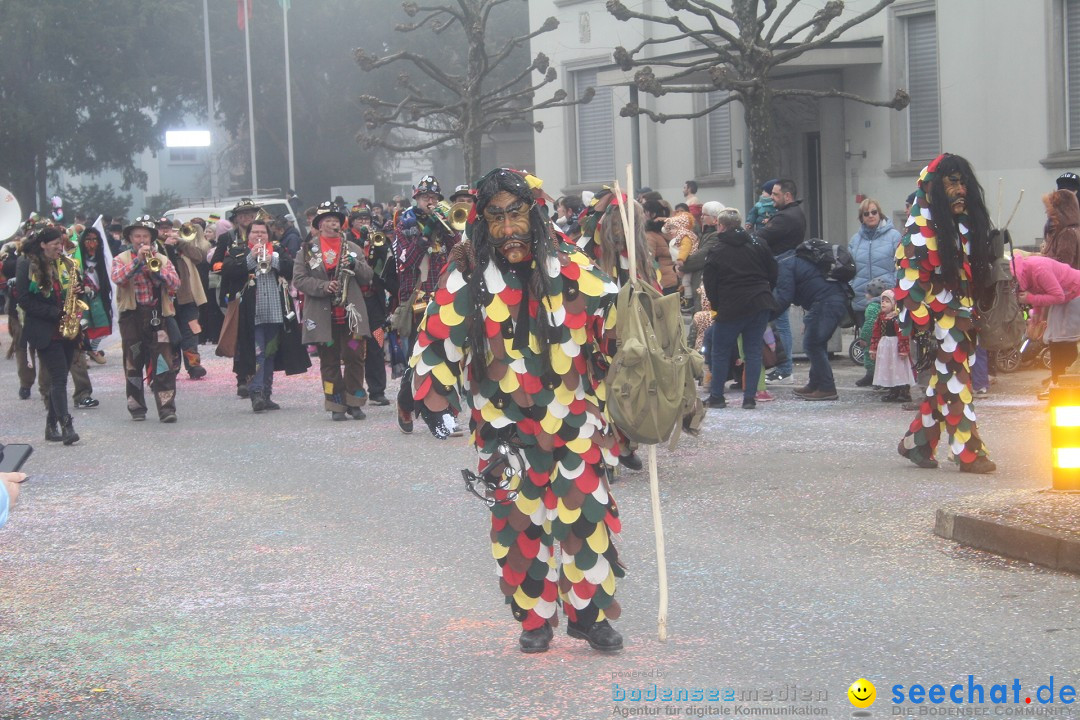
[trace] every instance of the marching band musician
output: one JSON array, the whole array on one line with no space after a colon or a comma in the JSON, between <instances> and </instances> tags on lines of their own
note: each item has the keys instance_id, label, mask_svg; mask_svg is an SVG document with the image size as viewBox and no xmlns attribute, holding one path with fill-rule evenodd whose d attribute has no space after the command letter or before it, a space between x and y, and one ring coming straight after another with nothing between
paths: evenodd
<instances>
[{"instance_id":1,"label":"marching band musician","mask_svg":"<svg viewBox=\"0 0 1080 720\"><path fill-rule=\"evenodd\" d=\"M201 331L199 320L200 314L199 307L207 303L207 299L196 264L204 261L211 245L204 238L202 228L194 223L189 225L192 236L183 239L172 222L164 216L158 222L158 229L162 236L161 242L167 255L176 268L181 283L176 299L176 317L181 337L180 348L184 366L193 381L203 378L207 371L201 364L198 335Z\"/></svg>"},{"instance_id":2,"label":"marching band musician","mask_svg":"<svg viewBox=\"0 0 1080 720\"><path fill-rule=\"evenodd\" d=\"M357 237L354 241L363 248L366 260L373 270L373 278L370 284L364 285L362 290L372 334L367 338L365 369L369 401L378 406L386 406L390 404L385 395L387 384L386 366L383 351L383 342L385 338L385 326L388 316L388 293L396 293L397 287L396 268L390 253L391 245L386 236L379 231L374 230L372 212L365 208L355 213L355 220L350 223L350 231Z\"/></svg>"},{"instance_id":3,"label":"marching band musician","mask_svg":"<svg viewBox=\"0 0 1080 720\"><path fill-rule=\"evenodd\" d=\"M165 254L158 251L157 244L158 233L156 223L145 214L123 229L124 240L132 246L114 259L111 276L117 287L117 308L120 313L119 323L126 379L127 408L133 419L139 421L145 420L147 409L144 394L144 376L148 370L160 422L173 424L177 419L175 405L176 377L179 365L165 319L175 316L174 298L180 287L180 279L175 267Z\"/></svg>"},{"instance_id":4,"label":"marching band musician","mask_svg":"<svg viewBox=\"0 0 1080 720\"><path fill-rule=\"evenodd\" d=\"M66 398L67 380L79 340L78 336L68 338L62 331L70 294L82 295L82 285L74 262L61 260L65 241L60 228L46 227L23 241L17 265L14 297L24 312L22 336L37 354L38 362L49 371L39 377L47 406L46 441L62 441L65 446L73 444L80 439L74 429Z\"/></svg>"},{"instance_id":5,"label":"marching band musician","mask_svg":"<svg viewBox=\"0 0 1080 720\"><path fill-rule=\"evenodd\" d=\"M262 208L250 198L242 198L227 215L227 220L234 225L231 230L219 236L211 262L212 271L220 272L226 255L231 252L245 252L248 245L247 238L248 230ZM248 383L255 370L240 353L236 353L233 362L233 371L236 376L237 397L249 398ZM243 292L245 280L234 280L230 283L223 278L219 290L223 307L237 298Z\"/></svg>"},{"instance_id":6,"label":"marching band musician","mask_svg":"<svg viewBox=\"0 0 1080 720\"><path fill-rule=\"evenodd\" d=\"M398 281L397 306L411 304L415 310L408 339L400 338L407 343L406 357L411 356L421 315L431 295L437 287L439 274L447 263L450 248L457 242L457 236L447 231L435 216L437 204L443 200L439 183L433 175L425 175L418 183L413 195L416 205L398 214L394 226L394 249ZM406 435L413 432L414 403L411 390L412 372L406 368L397 397L398 421L399 427ZM419 285L420 295L414 298L414 292Z\"/></svg>"},{"instance_id":7,"label":"marching band musician","mask_svg":"<svg viewBox=\"0 0 1080 720\"><path fill-rule=\"evenodd\" d=\"M256 413L281 408L271 398L274 370L284 370L288 375L306 372L311 364L307 354L301 346L299 328L291 303L291 298L287 298L288 281L293 277L293 261L289 253L270 241L268 224L265 220L255 219L249 224L246 247L230 249L223 262L222 278L232 284L241 283L236 356L246 367L253 367L253 374L248 386L252 409Z\"/></svg>"},{"instance_id":8,"label":"marching band musician","mask_svg":"<svg viewBox=\"0 0 1080 720\"><path fill-rule=\"evenodd\" d=\"M346 215L333 203L328 201L319 205L311 223L313 235L302 244L294 265L293 284L297 291L304 294L303 315L303 344L316 344L324 395L324 406L334 421L345 421L350 416L358 420L365 418L362 408L368 398L363 388L367 336L372 335L362 294L362 286L371 283L374 274L359 246L343 237L341 230Z\"/></svg>"}]
</instances>

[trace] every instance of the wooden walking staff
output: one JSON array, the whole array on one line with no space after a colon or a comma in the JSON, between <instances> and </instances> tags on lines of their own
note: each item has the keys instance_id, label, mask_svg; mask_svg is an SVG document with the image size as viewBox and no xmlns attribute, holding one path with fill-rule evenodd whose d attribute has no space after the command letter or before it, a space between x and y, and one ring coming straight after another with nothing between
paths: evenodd
<instances>
[{"instance_id":1,"label":"wooden walking staff","mask_svg":"<svg viewBox=\"0 0 1080 720\"><path fill-rule=\"evenodd\" d=\"M667 642L667 614L668 596L665 549L659 491L656 446L649 444L647 448L651 503L656 545L659 595L658 624L658 637L661 642ZM637 272L636 214L631 208L628 212L628 205L633 202L633 176L632 165L628 164L626 169L627 175L627 188L625 199L617 179L614 185L628 253L629 265L629 283L639 283Z\"/></svg>"}]
</instances>

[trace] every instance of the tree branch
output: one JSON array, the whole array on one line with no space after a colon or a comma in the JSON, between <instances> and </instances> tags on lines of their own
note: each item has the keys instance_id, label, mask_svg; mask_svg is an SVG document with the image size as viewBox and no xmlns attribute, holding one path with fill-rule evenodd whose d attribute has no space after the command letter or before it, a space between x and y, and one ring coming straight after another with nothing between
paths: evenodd
<instances>
[{"instance_id":1,"label":"tree branch","mask_svg":"<svg viewBox=\"0 0 1080 720\"><path fill-rule=\"evenodd\" d=\"M910 104L910 96L904 89L898 89L892 100L882 101L874 100L851 93L834 90L825 91L802 89L782 89L773 91L773 97L805 96L819 98L841 98L872 106L885 107L897 110L902 110Z\"/></svg>"},{"instance_id":2,"label":"tree branch","mask_svg":"<svg viewBox=\"0 0 1080 720\"><path fill-rule=\"evenodd\" d=\"M764 40L767 45L773 46L773 39L776 33L777 33L788 16L794 9L799 4L799 0L789 0L789 2L777 17Z\"/></svg>"},{"instance_id":3,"label":"tree branch","mask_svg":"<svg viewBox=\"0 0 1080 720\"><path fill-rule=\"evenodd\" d=\"M620 117L631 117L639 115L645 115L655 122L665 123L669 120L692 119L700 118L717 109L737 100L741 100L737 93L731 93L726 97L714 104L696 112L673 114L658 113L633 103L627 103L620 111Z\"/></svg>"},{"instance_id":4,"label":"tree branch","mask_svg":"<svg viewBox=\"0 0 1080 720\"><path fill-rule=\"evenodd\" d=\"M773 65L778 65L801 55L810 50L827 44L841 35L847 30L873 16L892 4L896 0L880 0L874 7L847 21L825 35L811 42L807 42L793 48L781 52L773 56Z\"/></svg>"}]
</instances>

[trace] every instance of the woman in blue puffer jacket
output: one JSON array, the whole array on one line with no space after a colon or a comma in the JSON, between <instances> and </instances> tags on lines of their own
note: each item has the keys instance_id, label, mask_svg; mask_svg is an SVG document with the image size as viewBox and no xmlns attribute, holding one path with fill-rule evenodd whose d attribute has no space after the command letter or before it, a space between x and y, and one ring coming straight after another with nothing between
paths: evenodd
<instances>
[{"instance_id":1,"label":"woman in blue puffer jacket","mask_svg":"<svg viewBox=\"0 0 1080 720\"><path fill-rule=\"evenodd\" d=\"M857 327L861 327L865 309L869 300L866 294L867 285L872 279L883 278L892 287L895 283L896 270L895 251L901 240L902 235L884 214L879 203L875 200L868 198L863 200L859 207L859 219L861 226L848 242L848 249L856 264L856 274L851 283L854 294L852 305L856 315Z\"/></svg>"}]
</instances>

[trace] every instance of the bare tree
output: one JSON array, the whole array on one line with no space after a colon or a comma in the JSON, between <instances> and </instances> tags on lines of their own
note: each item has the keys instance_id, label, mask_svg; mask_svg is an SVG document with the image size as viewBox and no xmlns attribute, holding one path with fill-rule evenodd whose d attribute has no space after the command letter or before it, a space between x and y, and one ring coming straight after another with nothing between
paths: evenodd
<instances>
[{"instance_id":1,"label":"bare tree","mask_svg":"<svg viewBox=\"0 0 1080 720\"><path fill-rule=\"evenodd\" d=\"M631 10L618 0L607 0L607 10L621 21L636 19L669 26L675 30L669 37L647 39L629 51L621 46L616 48L613 59L625 72L638 67L634 80L638 90L657 97L672 93L705 93L718 90L726 91L725 97L696 112L673 114L658 113L629 102L621 111L621 116L645 115L657 122L701 117L737 99L743 104L751 149L751 166L756 183L775 176L778 163L773 124L773 101L778 98L804 96L819 98L841 98L866 104L901 110L909 104L908 92L899 88L891 100L880 101L837 90L774 89L772 75L776 68L835 40L846 31L879 13L895 0L880 0L871 8L830 28L845 10L843 1L831 0L810 19L787 29L783 25L800 0L789 0L777 14L778 0L732 0L729 10L710 0L666 0L672 16L658 16ZM668 44L684 44L688 40L695 41L704 49L701 53L669 55L665 57L638 58L646 47ZM671 72L659 78L651 66L665 67Z\"/></svg>"},{"instance_id":2,"label":"bare tree","mask_svg":"<svg viewBox=\"0 0 1080 720\"><path fill-rule=\"evenodd\" d=\"M444 44L458 41L443 38L443 33L454 26L464 33L468 56L460 63L462 72L456 73L450 64L438 64L429 55L405 50L379 57L374 56L361 49L355 50L355 58L362 70L369 72L399 61L408 62L428 80L418 84L407 71L399 74L399 85L405 96L394 102L365 94L360 101L368 106L364 116L366 130L358 134L358 138L366 147L378 146L395 151L420 151L450 142L459 142L463 150L466 178L479 178L481 142L484 135L517 121L528 121L529 113L535 110L572 105L590 101L595 91L590 87L579 100L567 100L566 90L558 89L546 100L536 101L536 92L557 80L557 73L543 53L538 53L528 66L507 72L503 64L520 48L526 48L531 38L558 28L558 20L550 16L536 31L511 37L489 50L488 33L492 10L511 0L457 0L439 5L421 6L414 2L403 2L404 12L415 21L397 25L395 29L406 34L427 26ZM538 132L543 130L543 122L529 123ZM537 80L530 79L534 71L542 76Z\"/></svg>"}]
</instances>

